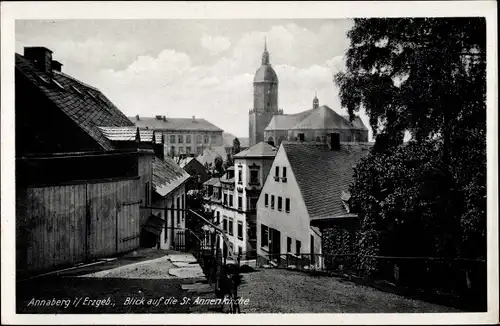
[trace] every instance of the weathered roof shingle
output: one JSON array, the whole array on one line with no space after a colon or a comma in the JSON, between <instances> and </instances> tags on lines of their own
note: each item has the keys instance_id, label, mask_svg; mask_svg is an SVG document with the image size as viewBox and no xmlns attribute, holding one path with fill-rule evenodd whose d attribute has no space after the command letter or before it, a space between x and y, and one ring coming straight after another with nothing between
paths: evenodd
<instances>
[{"instance_id":1,"label":"weathered roof shingle","mask_svg":"<svg viewBox=\"0 0 500 326\"><path fill-rule=\"evenodd\" d=\"M166 117L165 120L154 117L139 117L138 121L136 117L129 117L129 120L134 123L137 127L144 128L162 130L187 131L205 131L222 132L223 130L206 120L201 118L189 119L191 118L172 118Z\"/></svg>"},{"instance_id":2,"label":"weathered roof shingle","mask_svg":"<svg viewBox=\"0 0 500 326\"><path fill-rule=\"evenodd\" d=\"M167 157L163 160L156 157L153 160L153 188L159 195L164 196L168 195L172 191L174 190L184 182L191 176L171 159L172 158Z\"/></svg>"},{"instance_id":3,"label":"weathered roof shingle","mask_svg":"<svg viewBox=\"0 0 500 326\"><path fill-rule=\"evenodd\" d=\"M240 158L254 158L267 157L271 158L275 156L277 152L277 148L272 146L271 145L267 143L262 141L245 150L240 152L234 156L235 159Z\"/></svg>"},{"instance_id":4,"label":"weathered roof shingle","mask_svg":"<svg viewBox=\"0 0 500 326\"><path fill-rule=\"evenodd\" d=\"M15 67L64 113L70 118L100 145L105 150L113 150L114 148L110 140L105 137L102 131L97 127L114 127L133 126L134 124L110 101L97 89L82 82L62 72L53 71L53 83L48 75L35 68L31 61L16 53L15 56Z\"/></svg>"},{"instance_id":5,"label":"weathered roof shingle","mask_svg":"<svg viewBox=\"0 0 500 326\"><path fill-rule=\"evenodd\" d=\"M340 150L330 150L328 146L318 145L311 143L289 142L285 140L282 144L294 175L296 179L311 219L315 219L338 216L346 213L342 198L343 191L347 191L352 180L353 172L353 166L363 157L369 153L371 143L341 143Z\"/></svg>"}]
</instances>

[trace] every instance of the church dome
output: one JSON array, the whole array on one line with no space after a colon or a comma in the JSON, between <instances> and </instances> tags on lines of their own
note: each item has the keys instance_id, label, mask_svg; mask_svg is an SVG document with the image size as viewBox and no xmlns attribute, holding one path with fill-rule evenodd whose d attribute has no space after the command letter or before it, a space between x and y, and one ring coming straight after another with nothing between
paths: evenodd
<instances>
[{"instance_id":1,"label":"church dome","mask_svg":"<svg viewBox=\"0 0 500 326\"><path fill-rule=\"evenodd\" d=\"M276 73L273 68L269 65L262 65L256 72L254 79L254 83L261 82L279 83L278 82L278 78Z\"/></svg>"}]
</instances>

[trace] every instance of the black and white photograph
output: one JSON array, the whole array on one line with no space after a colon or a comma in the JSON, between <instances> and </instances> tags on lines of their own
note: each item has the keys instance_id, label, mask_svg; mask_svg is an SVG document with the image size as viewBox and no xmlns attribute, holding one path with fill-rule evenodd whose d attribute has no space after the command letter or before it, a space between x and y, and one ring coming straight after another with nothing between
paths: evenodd
<instances>
[{"instance_id":1,"label":"black and white photograph","mask_svg":"<svg viewBox=\"0 0 500 326\"><path fill-rule=\"evenodd\" d=\"M444 3L362 2L309 2L83 3L2 3L2 48L2 324L37 323L52 315L54 323L188 323L310 323L321 317L321 323L455 323L485 323L498 323L497 33L495 1L451 1Z\"/></svg>"}]
</instances>

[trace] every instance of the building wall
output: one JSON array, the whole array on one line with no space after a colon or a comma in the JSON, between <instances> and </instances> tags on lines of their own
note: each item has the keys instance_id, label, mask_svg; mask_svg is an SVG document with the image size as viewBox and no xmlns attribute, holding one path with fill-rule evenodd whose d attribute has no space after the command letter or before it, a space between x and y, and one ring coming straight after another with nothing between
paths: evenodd
<instances>
[{"instance_id":1,"label":"building wall","mask_svg":"<svg viewBox=\"0 0 500 326\"><path fill-rule=\"evenodd\" d=\"M204 148L222 146L223 142L222 131L182 131L168 130L163 132L165 139L165 151L166 155L171 155L172 147L175 151L174 155L185 154L192 154L199 155ZM183 142L178 142L180 137ZM171 141L175 139L175 142Z\"/></svg>"},{"instance_id":2,"label":"building wall","mask_svg":"<svg viewBox=\"0 0 500 326\"><path fill-rule=\"evenodd\" d=\"M138 157L138 163L139 187L139 193L142 200L141 206L151 206L152 194L152 164L153 154L144 154ZM144 225L151 214L151 209L141 209L140 216L140 226ZM146 197L150 200L148 202Z\"/></svg>"},{"instance_id":3,"label":"building wall","mask_svg":"<svg viewBox=\"0 0 500 326\"><path fill-rule=\"evenodd\" d=\"M134 249L139 246L139 203L138 178L130 178L117 181L106 181L87 183L75 183L70 185L18 188L16 192L16 270L37 271L51 269L61 265L74 264L91 259L109 256Z\"/></svg>"},{"instance_id":4,"label":"building wall","mask_svg":"<svg viewBox=\"0 0 500 326\"><path fill-rule=\"evenodd\" d=\"M278 151L259 197L257 205L257 247L258 255L268 255L269 251L262 247L261 230L261 225L263 224L270 228L280 231L280 241L281 253L285 253L287 248L287 237L292 238L292 252L295 253L295 244L298 239L301 243L301 253L310 254L310 226L309 215L296 180L285 153L282 146ZM283 183L281 180L278 182L274 180L275 165L280 167L280 176L282 173L282 167L287 167L287 182ZM283 197L283 209L280 213L277 208L277 196ZM285 199L290 197L290 213L285 213ZM271 195L275 195L275 208L271 210ZM267 208L265 205L265 194L268 194L269 201ZM321 248L320 244L317 245Z\"/></svg>"},{"instance_id":5,"label":"building wall","mask_svg":"<svg viewBox=\"0 0 500 326\"><path fill-rule=\"evenodd\" d=\"M270 112L278 112L278 83L263 82L259 82L254 84L254 109L261 111Z\"/></svg>"},{"instance_id":6,"label":"building wall","mask_svg":"<svg viewBox=\"0 0 500 326\"><path fill-rule=\"evenodd\" d=\"M302 133L304 134L304 141L314 141L318 140L318 136L320 141L325 141L325 136L328 142L330 133L340 133L340 142L368 142L368 131L352 129L325 129L323 130L309 129L306 130L292 130L288 131L288 140L299 140L299 134Z\"/></svg>"},{"instance_id":7,"label":"building wall","mask_svg":"<svg viewBox=\"0 0 500 326\"><path fill-rule=\"evenodd\" d=\"M288 131L286 130L273 130L269 131L265 131L264 134L264 138L267 143L271 138L277 148L278 148L283 140L288 140Z\"/></svg>"},{"instance_id":8,"label":"building wall","mask_svg":"<svg viewBox=\"0 0 500 326\"><path fill-rule=\"evenodd\" d=\"M179 240L177 237L177 233L185 229L186 221L186 212L174 211L170 208L179 208L186 209L185 182L183 184L163 198L157 201L154 206L165 207L169 208L166 212L166 217L164 210L155 211L155 214L159 214L166 221L160 236L160 249L173 249L174 242ZM177 206L177 198L180 204L181 205ZM175 228L173 232L171 228Z\"/></svg>"},{"instance_id":9,"label":"building wall","mask_svg":"<svg viewBox=\"0 0 500 326\"><path fill-rule=\"evenodd\" d=\"M278 112L270 112L254 110L251 110L249 114L249 146L252 146L264 140L264 130L269 124L272 118Z\"/></svg>"}]
</instances>

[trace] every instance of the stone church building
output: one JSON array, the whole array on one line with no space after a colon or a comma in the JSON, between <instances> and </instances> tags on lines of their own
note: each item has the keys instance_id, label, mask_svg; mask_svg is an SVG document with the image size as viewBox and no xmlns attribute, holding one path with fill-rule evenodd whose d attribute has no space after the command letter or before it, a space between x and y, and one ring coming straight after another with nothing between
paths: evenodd
<instances>
[{"instance_id":1,"label":"stone church building","mask_svg":"<svg viewBox=\"0 0 500 326\"><path fill-rule=\"evenodd\" d=\"M254 107L249 113L249 145L252 146L262 141L273 142L277 148L283 140L292 140L312 142L326 142L331 133L339 133L341 142L368 142L368 129L357 115L352 122L348 116L342 116L326 105L319 106L318 96L314 96L312 108L296 114L284 114L282 109L278 109L278 87L279 83L277 75L270 63L270 56L265 43L261 66L256 72L253 83L254 93Z\"/></svg>"}]
</instances>

